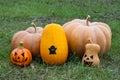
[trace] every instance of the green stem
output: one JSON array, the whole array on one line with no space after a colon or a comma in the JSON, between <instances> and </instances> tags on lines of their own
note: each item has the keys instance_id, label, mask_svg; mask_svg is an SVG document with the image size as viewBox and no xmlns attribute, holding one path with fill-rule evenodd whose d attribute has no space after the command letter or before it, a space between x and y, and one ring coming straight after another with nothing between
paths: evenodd
<instances>
[{"instance_id":1,"label":"green stem","mask_svg":"<svg viewBox=\"0 0 120 80\"><path fill-rule=\"evenodd\" d=\"M34 28L35 30L35 34L36 32L36 26L34 22L31 23L31 24Z\"/></svg>"},{"instance_id":2,"label":"green stem","mask_svg":"<svg viewBox=\"0 0 120 80\"><path fill-rule=\"evenodd\" d=\"M23 48L23 41L20 41L19 44L18 48Z\"/></svg>"}]
</instances>

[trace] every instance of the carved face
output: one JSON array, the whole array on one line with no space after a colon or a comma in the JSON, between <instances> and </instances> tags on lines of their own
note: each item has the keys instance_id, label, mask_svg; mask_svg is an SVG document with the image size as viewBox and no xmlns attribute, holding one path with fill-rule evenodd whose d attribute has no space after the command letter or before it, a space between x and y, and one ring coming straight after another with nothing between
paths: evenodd
<instances>
[{"instance_id":1,"label":"carved face","mask_svg":"<svg viewBox=\"0 0 120 80\"><path fill-rule=\"evenodd\" d=\"M98 55L98 54L100 50L100 46L97 44L92 43L88 43L86 46L86 50L84 55L82 59L82 63L84 63L84 65L85 65L92 66L90 65L94 66L98 66L100 62Z\"/></svg>"},{"instance_id":2,"label":"carved face","mask_svg":"<svg viewBox=\"0 0 120 80\"><path fill-rule=\"evenodd\" d=\"M91 66L93 64L93 60L94 56L92 55L84 54L83 59L84 64L87 65Z\"/></svg>"},{"instance_id":3,"label":"carved face","mask_svg":"<svg viewBox=\"0 0 120 80\"><path fill-rule=\"evenodd\" d=\"M96 52L95 51L87 50L82 59L82 63L85 65L92 66L98 66L100 62L99 58Z\"/></svg>"},{"instance_id":4,"label":"carved face","mask_svg":"<svg viewBox=\"0 0 120 80\"><path fill-rule=\"evenodd\" d=\"M11 54L10 57L12 63L20 66L25 66L29 64L30 64L30 63L32 59L31 53L26 49L25 48L21 49L17 48L18 49L14 49Z\"/></svg>"}]
</instances>

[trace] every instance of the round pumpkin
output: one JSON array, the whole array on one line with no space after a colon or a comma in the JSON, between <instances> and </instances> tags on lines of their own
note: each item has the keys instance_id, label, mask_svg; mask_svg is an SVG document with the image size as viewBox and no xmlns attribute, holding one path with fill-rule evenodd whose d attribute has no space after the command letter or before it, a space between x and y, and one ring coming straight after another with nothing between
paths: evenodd
<instances>
[{"instance_id":1,"label":"round pumpkin","mask_svg":"<svg viewBox=\"0 0 120 80\"><path fill-rule=\"evenodd\" d=\"M10 55L10 59L13 64L20 66L26 66L30 64L32 60L32 56L30 51L27 49L23 47L23 42L20 42L18 47L13 50Z\"/></svg>"},{"instance_id":2,"label":"round pumpkin","mask_svg":"<svg viewBox=\"0 0 120 80\"><path fill-rule=\"evenodd\" d=\"M11 42L12 48L13 49L14 49L18 46L20 41L23 41L25 43L23 44L25 48L29 49L34 57L39 56L40 56L40 44L39 46L40 42L43 28L39 27L35 27L37 26L33 23L32 22L33 27L30 27L28 28L24 31L20 31L14 34L14 35Z\"/></svg>"},{"instance_id":3,"label":"round pumpkin","mask_svg":"<svg viewBox=\"0 0 120 80\"><path fill-rule=\"evenodd\" d=\"M64 30L66 33L67 38L69 47L72 52L76 54L80 57L82 57L85 51L85 46L88 42L88 38L91 37L92 41L100 46L100 48L101 48L99 53L98 54L99 56L106 52L107 51L108 51L111 45L111 37L112 35L110 27L106 24L102 22L91 22L89 21L90 17L89 15L87 18L88 19L83 20L85 19L75 19L71 21L64 24L63 26Z\"/></svg>"},{"instance_id":4,"label":"round pumpkin","mask_svg":"<svg viewBox=\"0 0 120 80\"><path fill-rule=\"evenodd\" d=\"M40 49L41 57L45 63L53 65L58 65L62 64L67 60L68 52L68 48L66 36L64 31L62 27L58 24L55 24L54 23L46 25L43 31L41 39Z\"/></svg>"}]
</instances>

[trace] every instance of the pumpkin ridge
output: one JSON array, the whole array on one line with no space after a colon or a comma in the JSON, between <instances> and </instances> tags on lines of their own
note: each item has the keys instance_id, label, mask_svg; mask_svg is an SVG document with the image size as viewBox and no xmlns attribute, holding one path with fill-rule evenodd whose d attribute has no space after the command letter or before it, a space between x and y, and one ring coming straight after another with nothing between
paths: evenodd
<instances>
[{"instance_id":1,"label":"pumpkin ridge","mask_svg":"<svg viewBox=\"0 0 120 80\"><path fill-rule=\"evenodd\" d=\"M13 37L11 42L12 46L13 49L17 47L19 43L20 40L18 40L22 38L20 37L23 37L27 34L24 34L28 32L23 31L19 31L21 32L16 33Z\"/></svg>"},{"instance_id":2,"label":"pumpkin ridge","mask_svg":"<svg viewBox=\"0 0 120 80\"><path fill-rule=\"evenodd\" d=\"M32 54L33 52L33 47L35 43L31 43L32 46L30 48ZM34 38L32 37L35 35L31 34L31 41L34 42ZM36 29L35 32L36 34Z\"/></svg>"},{"instance_id":3,"label":"pumpkin ridge","mask_svg":"<svg viewBox=\"0 0 120 80\"><path fill-rule=\"evenodd\" d=\"M31 51L34 52L36 51L36 54L34 53L36 55L40 53L40 50L37 51L34 49L35 47L37 48L36 45L38 45L38 47L40 47L40 45L39 44L34 45L35 43L30 44L33 46L31 46ZM35 33L36 35L32 35L32 40L33 42L40 43L40 40L38 39L33 38L34 36L36 36L36 38L40 38L38 36L41 36L38 33ZM34 51L35 50L35 51Z\"/></svg>"},{"instance_id":4,"label":"pumpkin ridge","mask_svg":"<svg viewBox=\"0 0 120 80\"><path fill-rule=\"evenodd\" d=\"M109 34L109 30L108 32L106 27L101 27L101 25L98 25L99 29L103 32L107 41L106 40L106 49L104 50L108 51L111 45L111 36ZM107 39L108 39L109 40L107 40Z\"/></svg>"},{"instance_id":5,"label":"pumpkin ridge","mask_svg":"<svg viewBox=\"0 0 120 80\"><path fill-rule=\"evenodd\" d=\"M29 48L25 46L25 38L30 34L27 32L28 33L23 36L19 37L20 39L17 41L15 42L20 42L21 40L24 44L23 45L24 48L30 49ZM21 39L21 37L22 37L22 38Z\"/></svg>"},{"instance_id":6,"label":"pumpkin ridge","mask_svg":"<svg viewBox=\"0 0 120 80\"><path fill-rule=\"evenodd\" d=\"M95 32L96 32L96 36L97 36L97 44L99 44L100 45L101 50L99 55L99 57L101 54L104 53L106 50L105 49L106 49L106 43L107 42L104 33L101 31L101 29L99 29L99 27L95 27L96 29L95 29L96 30ZM103 43L103 44L100 44L100 43ZM97 35L100 34L100 35ZM100 36L101 35L101 37ZM99 32L99 33L98 33ZM99 36L99 37L98 36ZM102 39L101 39L102 38Z\"/></svg>"},{"instance_id":7,"label":"pumpkin ridge","mask_svg":"<svg viewBox=\"0 0 120 80\"><path fill-rule=\"evenodd\" d=\"M96 43L97 39L96 41L96 35L97 37L96 32L94 26L92 27L90 27L93 33L93 38L95 38L91 40L95 43Z\"/></svg>"},{"instance_id":8,"label":"pumpkin ridge","mask_svg":"<svg viewBox=\"0 0 120 80\"><path fill-rule=\"evenodd\" d=\"M70 41L69 42L71 43L70 46L72 46L72 51L76 53L75 51L81 52L80 51L82 51L83 50L82 47L84 45L84 43L82 43L83 42L83 38L78 36L84 36L84 35L81 35L82 33L84 33L85 30L84 27L77 27L72 32L70 36ZM75 47L79 47L75 50ZM80 32L80 34L79 33L78 34L76 32ZM73 33L76 33L74 36ZM72 43L74 43L73 45ZM79 43L81 43L80 45ZM75 37L76 37L76 38ZM79 44L79 45L78 44Z\"/></svg>"},{"instance_id":9,"label":"pumpkin ridge","mask_svg":"<svg viewBox=\"0 0 120 80\"><path fill-rule=\"evenodd\" d=\"M111 36L112 34L111 29L110 28L107 24L99 22L99 24L104 25L105 29L106 27L109 32Z\"/></svg>"}]
</instances>

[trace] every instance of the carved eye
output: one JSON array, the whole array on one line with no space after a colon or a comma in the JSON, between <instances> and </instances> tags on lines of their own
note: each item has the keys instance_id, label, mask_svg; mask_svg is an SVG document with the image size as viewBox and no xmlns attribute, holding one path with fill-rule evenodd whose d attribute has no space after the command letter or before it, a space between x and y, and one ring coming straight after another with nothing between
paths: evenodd
<instances>
[{"instance_id":1,"label":"carved eye","mask_svg":"<svg viewBox=\"0 0 120 80\"><path fill-rule=\"evenodd\" d=\"M27 61L29 59L27 58L24 60Z\"/></svg>"},{"instance_id":2,"label":"carved eye","mask_svg":"<svg viewBox=\"0 0 120 80\"><path fill-rule=\"evenodd\" d=\"M16 56L18 54L15 52L14 56Z\"/></svg>"},{"instance_id":3,"label":"carved eye","mask_svg":"<svg viewBox=\"0 0 120 80\"><path fill-rule=\"evenodd\" d=\"M20 59L20 57L17 58Z\"/></svg>"},{"instance_id":4,"label":"carved eye","mask_svg":"<svg viewBox=\"0 0 120 80\"><path fill-rule=\"evenodd\" d=\"M85 57L87 57L86 53L84 56Z\"/></svg>"},{"instance_id":5,"label":"carved eye","mask_svg":"<svg viewBox=\"0 0 120 80\"><path fill-rule=\"evenodd\" d=\"M24 53L20 54L24 57Z\"/></svg>"},{"instance_id":6,"label":"carved eye","mask_svg":"<svg viewBox=\"0 0 120 80\"><path fill-rule=\"evenodd\" d=\"M92 59L93 59L93 55L89 57L91 58Z\"/></svg>"},{"instance_id":7,"label":"carved eye","mask_svg":"<svg viewBox=\"0 0 120 80\"><path fill-rule=\"evenodd\" d=\"M86 59L89 60L89 58Z\"/></svg>"}]
</instances>

